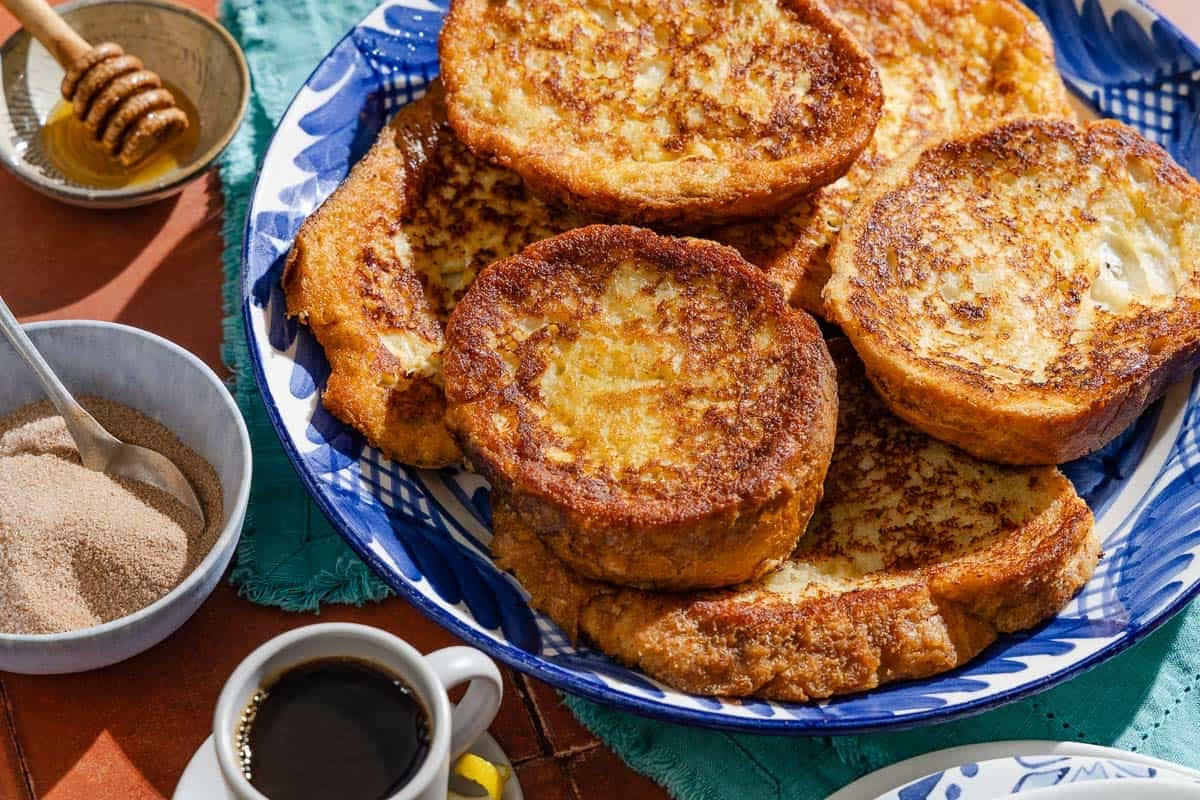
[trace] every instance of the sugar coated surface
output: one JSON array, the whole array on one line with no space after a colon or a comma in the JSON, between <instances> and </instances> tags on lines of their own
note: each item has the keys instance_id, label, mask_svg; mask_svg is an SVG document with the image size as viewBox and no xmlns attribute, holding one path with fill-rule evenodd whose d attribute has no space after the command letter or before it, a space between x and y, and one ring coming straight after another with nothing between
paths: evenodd
<instances>
[{"instance_id":1,"label":"sugar coated surface","mask_svg":"<svg viewBox=\"0 0 1200 800\"><path fill-rule=\"evenodd\" d=\"M63 421L48 402L28 406L0 419L0 633L47 634L81 629L116 619L146 607L178 585L208 553L220 532L223 500L219 480L211 465L180 442L169 430L128 406L87 396L80 401L106 429L124 441L158 451L173 461L190 480L205 510L207 526L175 499L150 486L83 468Z\"/></svg>"}]
</instances>

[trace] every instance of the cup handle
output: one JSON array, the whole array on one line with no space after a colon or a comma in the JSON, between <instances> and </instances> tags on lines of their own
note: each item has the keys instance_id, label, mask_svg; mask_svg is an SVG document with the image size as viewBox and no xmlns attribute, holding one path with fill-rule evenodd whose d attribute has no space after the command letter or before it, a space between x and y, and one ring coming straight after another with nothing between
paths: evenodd
<instances>
[{"instance_id":1,"label":"cup handle","mask_svg":"<svg viewBox=\"0 0 1200 800\"><path fill-rule=\"evenodd\" d=\"M499 670L494 662L480 651L463 645L441 649L426 656L429 665L447 690L466 681L470 681L466 695L452 710L450 756L452 760L463 754L488 727L497 714L503 694L503 685Z\"/></svg>"}]
</instances>

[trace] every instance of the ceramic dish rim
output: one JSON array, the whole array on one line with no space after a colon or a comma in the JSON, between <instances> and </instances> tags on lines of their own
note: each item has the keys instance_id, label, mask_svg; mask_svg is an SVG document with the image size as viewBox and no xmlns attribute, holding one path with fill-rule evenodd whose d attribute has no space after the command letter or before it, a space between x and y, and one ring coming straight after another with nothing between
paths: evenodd
<instances>
[{"instance_id":1,"label":"ceramic dish rim","mask_svg":"<svg viewBox=\"0 0 1200 800\"><path fill-rule=\"evenodd\" d=\"M220 534L206 555L176 587L149 605L128 615L101 624L67 632L50 634L24 634L0 633L0 644L28 645L77 642L100 637L136 626L144 620L154 616L193 590L212 570L214 566L240 537L249 497L253 459L248 430L241 412L227 386L205 362L183 347L161 336L139 328L121 323L92 320L51 320L28 323L22 326L28 332L60 328L89 328L111 330L145 339L180 358L193 367L211 384L217 387L226 411L232 416L238 443L244 453L236 492L230 505L225 505L223 511L230 511Z\"/></svg>"},{"instance_id":2,"label":"ceramic dish rim","mask_svg":"<svg viewBox=\"0 0 1200 800\"><path fill-rule=\"evenodd\" d=\"M1108 779L1040 788L1021 793L1023 800L1076 800L1090 798L1096 795L1097 791L1104 791L1108 797L1117 796L1124 798L1130 796L1124 791L1117 791L1117 786L1124 790L1128 788L1128 779ZM1200 789L1189 782L1165 779L1139 782L1136 790L1139 797L1147 797L1151 800L1197 800L1200 796Z\"/></svg>"}]
</instances>

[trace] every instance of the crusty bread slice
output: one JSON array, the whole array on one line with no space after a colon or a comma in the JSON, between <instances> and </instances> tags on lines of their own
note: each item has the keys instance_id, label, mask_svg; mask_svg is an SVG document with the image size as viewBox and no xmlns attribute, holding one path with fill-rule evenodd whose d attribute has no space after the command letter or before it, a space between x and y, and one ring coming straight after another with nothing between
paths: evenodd
<instances>
[{"instance_id":1,"label":"crusty bread slice","mask_svg":"<svg viewBox=\"0 0 1200 800\"><path fill-rule=\"evenodd\" d=\"M1091 513L1066 478L1053 467L1009 467L984 463L918 432L887 412L869 387L849 346L841 340L829 343L839 374L840 410L836 445L822 500L796 550L778 571L736 589L680 594L627 589L583 578L554 557L516 514L501 501L494 504L492 551L499 565L515 573L534 603L575 639L587 639L612 656L685 692L803 701L869 689L891 681L928 676L965 663L1002 633L1028 628L1057 613L1091 576L1100 553Z\"/></svg>"},{"instance_id":2,"label":"crusty bread slice","mask_svg":"<svg viewBox=\"0 0 1200 800\"><path fill-rule=\"evenodd\" d=\"M966 124L977 124L1015 114L1071 115L1067 94L1056 68L1052 40L1037 16L1018 0L825 0L832 12L870 52L880 75L884 98L883 111L871 142L843 178L808 195L780 216L718 228L707 235L737 248L751 262L766 270L793 304L823 317L821 291L830 274L828 252L858 195L874 175L922 139L948 134Z\"/></svg>"},{"instance_id":3,"label":"crusty bread slice","mask_svg":"<svg viewBox=\"0 0 1200 800\"><path fill-rule=\"evenodd\" d=\"M584 574L625 584L676 589L730 585L751 579L776 566L795 546L819 497L832 446L837 405L833 365L813 318L790 308L774 285L730 248L702 240L665 237L637 227L594 225L539 242L483 271L453 313L447 329L445 372L448 424L470 462L562 558Z\"/></svg>"},{"instance_id":4,"label":"crusty bread slice","mask_svg":"<svg viewBox=\"0 0 1200 800\"><path fill-rule=\"evenodd\" d=\"M476 158L457 140L447 124L443 89L435 80L424 97L400 110L339 188L303 223L288 258L283 279L289 313L308 325L324 349L332 370L321 400L335 416L358 429L375 446L397 461L423 467L445 466L462 458L445 427L441 371L444 323L479 269L533 241L583 223L578 215L550 207L529 193L519 176Z\"/></svg>"},{"instance_id":5,"label":"crusty bread slice","mask_svg":"<svg viewBox=\"0 0 1200 800\"><path fill-rule=\"evenodd\" d=\"M517 171L537 190L603 217L638 224L663 223L687 225L749 217L787 208L802 194L841 177L869 141L883 103L878 77L867 53L818 0L659 0L453 0L441 35L440 50L451 124L473 151Z\"/></svg>"},{"instance_id":6,"label":"crusty bread slice","mask_svg":"<svg viewBox=\"0 0 1200 800\"><path fill-rule=\"evenodd\" d=\"M1057 464L1098 449L1122 431L1173 382L1200 362L1200 186L1160 148L1120 123L1108 121L1078 125L1057 119L1023 118L942 140L902 158L872 183L851 215L832 254L833 276L824 293L830 315L846 332L865 363L870 378L891 410L917 427L985 459L1018 464Z\"/></svg>"}]
</instances>

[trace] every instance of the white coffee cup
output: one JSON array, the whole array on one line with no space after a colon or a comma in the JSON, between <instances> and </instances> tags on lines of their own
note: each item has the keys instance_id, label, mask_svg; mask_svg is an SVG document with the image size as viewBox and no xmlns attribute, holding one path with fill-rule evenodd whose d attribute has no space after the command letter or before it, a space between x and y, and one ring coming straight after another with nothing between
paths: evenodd
<instances>
[{"instance_id":1,"label":"white coffee cup","mask_svg":"<svg viewBox=\"0 0 1200 800\"><path fill-rule=\"evenodd\" d=\"M240 800L270 800L251 785L242 772L235 744L240 718L255 692L296 666L322 658L355 658L374 663L402 678L418 698L430 717L430 746L424 761L407 784L388 800L445 800L450 765L486 730L497 713L503 693L501 675L495 663L481 652L465 646L449 647L424 656L400 638L374 627L344 623L329 623L303 627L278 636L256 649L235 669L220 694L214 717L214 746L222 775L231 792ZM454 707L450 702L446 690L469 680L469 687L463 700Z\"/></svg>"}]
</instances>

